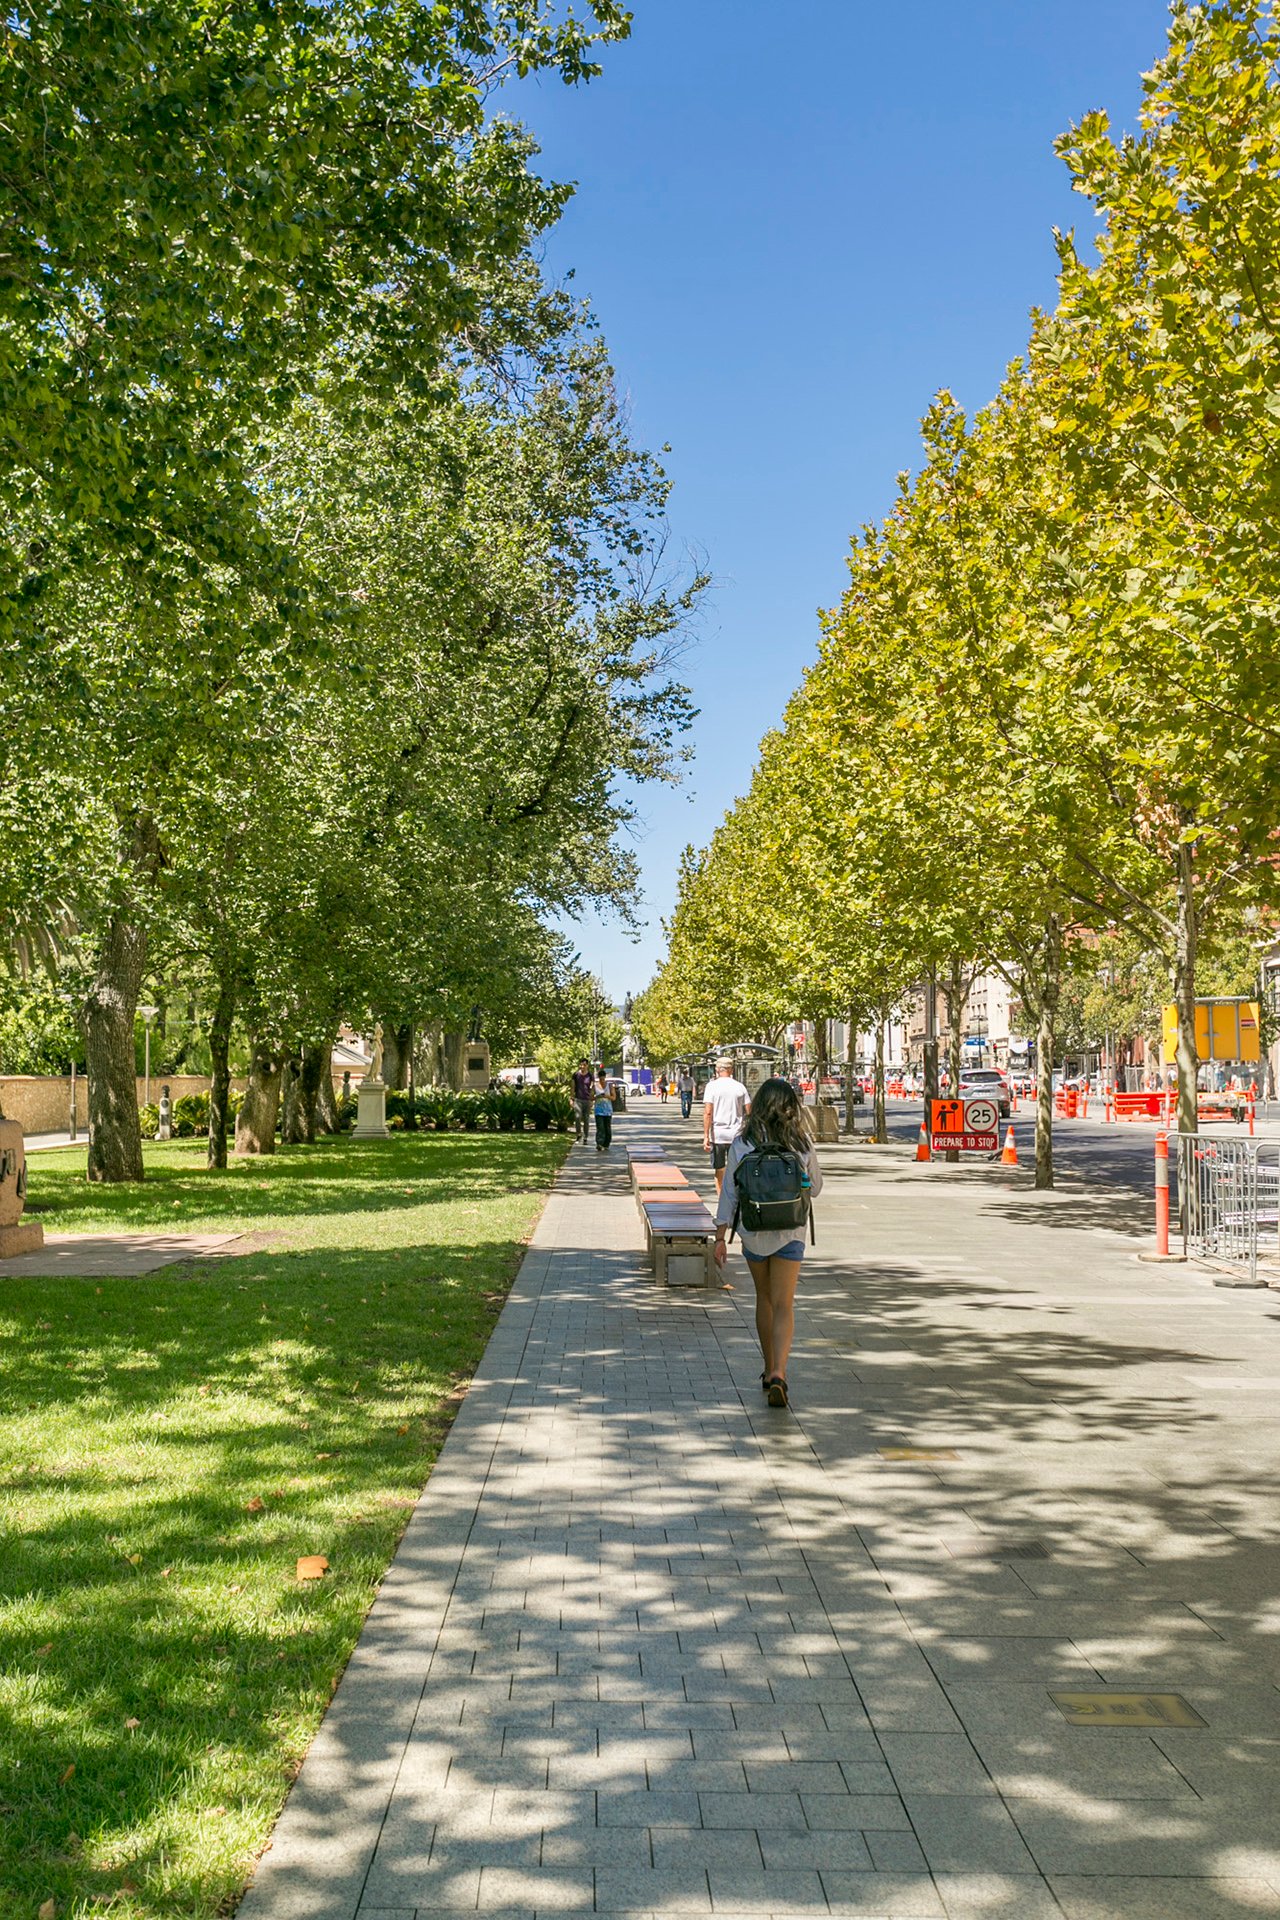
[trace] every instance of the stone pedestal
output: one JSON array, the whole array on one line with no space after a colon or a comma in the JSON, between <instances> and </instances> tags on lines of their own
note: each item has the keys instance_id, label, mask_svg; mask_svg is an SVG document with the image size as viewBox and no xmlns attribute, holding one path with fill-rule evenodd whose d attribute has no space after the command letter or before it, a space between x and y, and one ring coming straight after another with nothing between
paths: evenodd
<instances>
[{"instance_id":1,"label":"stone pedestal","mask_svg":"<svg viewBox=\"0 0 1280 1920\"><path fill-rule=\"evenodd\" d=\"M358 1109L356 1123L352 1134L353 1139L384 1139L390 1137L386 1121L386 1084L379 1078L366 1078L357 1088Z\"/></svg>"},{"instance_id":2,"label":"stone pedestal","mask_svg":"<svg viewBox=\"0 0 1280 1920\"><path fill-rule=\"evenodd\" d=\"M0 1260L35 1251L43 1246L43 1228L38 1222L21 1222L26 1194L26 1161L22 1128L17 1122L0 1119Z\"/></svg>"}]
</instances>

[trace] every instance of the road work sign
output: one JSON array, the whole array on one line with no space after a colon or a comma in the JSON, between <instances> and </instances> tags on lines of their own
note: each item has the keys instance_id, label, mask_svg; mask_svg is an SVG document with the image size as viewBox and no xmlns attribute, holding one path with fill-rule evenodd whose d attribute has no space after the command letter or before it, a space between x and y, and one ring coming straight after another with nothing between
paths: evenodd
<instances>
[{"instance_id":1,"label":"road work sign","mask_svg":"<svg viewBox=\"0 0 1280 1920\"><path fill-rule=\"evenodd\" d=\"M931 1102L930 1123L930 1144L932 1152L958 1151L980 1153L999 1152L999 1116L996 1102L983 1096L965 1099L939 1099Z\"/></svg>"}]
</instances>

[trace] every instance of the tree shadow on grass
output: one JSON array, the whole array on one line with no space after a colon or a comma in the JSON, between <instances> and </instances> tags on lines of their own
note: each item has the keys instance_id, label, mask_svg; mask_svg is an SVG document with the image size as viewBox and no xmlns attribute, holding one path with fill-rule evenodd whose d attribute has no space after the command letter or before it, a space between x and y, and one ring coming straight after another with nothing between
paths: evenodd
<instances>
[{"instance_id":1,"label":"tree shadow on grass","mask_svg":"<svg viewBox=\"0 0 1280 1920\"><path fill-rule=\"evenodd\" d=\"M0 1499L9 1520L0 1543L0 1888L31 1905L116 1893L121 1914L215 1914L239 1889L289 1775L341 1670L373 1593L488 1336L523 1249L514 1231L496 1232L478 1219L461 1240L256 1253L245 1260L129 1278L6 1280L0 1290ZM436 1180L474 1174L469 1193L515 1197L546 1163L514 1146L496 1162L465 1137L441 1140ZM316 1552L329 1558L331 1572L313 1587L295 1581L296 1559ZM397 1173L415 1147L395 1143L372 1153ZM331 1162L340 1192L349 1177Z\"/></svg>"},{"instance_id":2,"label":"tree shadow on grass","mask_svg":"<svg viewBox=\"0 0 1280 1920\"><path fill-rule=\"evenodd\" d=\"M234 1162L222 1171L203 1166L203 1142L182 1142L147 1148L147 1178L140 1184L87 1187L80 1152L45 1151L33 1165L28 1210L48 1231L175 1231L181 1228L272 1225L302 1216L402 1212L439 1198L482 1200L513 1191L512 1174L528 1168L526 1191L544 1191L567 1145L560 1134L419 1133L357 1143L343 1136L322 1139L309 1146L281 1146L275 1154Z\"/></svg>"}]
</instances>

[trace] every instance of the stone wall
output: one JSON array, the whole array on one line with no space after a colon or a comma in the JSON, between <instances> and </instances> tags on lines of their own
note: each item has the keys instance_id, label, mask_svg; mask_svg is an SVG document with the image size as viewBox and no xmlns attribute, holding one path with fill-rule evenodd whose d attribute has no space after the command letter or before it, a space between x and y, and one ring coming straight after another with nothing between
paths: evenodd
<instances>
[{"instance_id":1,"label":"stone wall","mask_svg":"<svg viewBox=\"0 0 1280 1920\"><path fill-rule=\"evenodd\" d=\"M0 1112L6 1118L18 1121L25 1135L66 1132L69 1128L71 1081L69 1077L0 1076ZM153 1073L151 1077L151 1095L153 1102L159 1099L162 1086L168 1084L173 1101L187 1094L207 1092L210 1084L207 1075L174 1075L163 1078ZM88 1110L86 1076L76 1076L77 1126L87 1128ZM137 1098L140 1108L144 1101L145 1081L140 1075L136 1080ZM245 1081L233 1080L233 1086L242 1089Z\"/></svg>"},{"instance_id":2,"label":"stone wall","mask_svg":"<svg viewBox=\"0 0 1280 1920\"><path fill-rule=\"evenodd\" d=\"M0 1116L19 1122L25 1135L67 1132L69 1127L71 1083L70 1077L14 1076L0 1075ZM168 1084L172 1101L188 1094L208 1092L210 1082L206 1075L171 1075L166 1078L153 1072L150 1086L152 1102L158 1102L162 1086ZM76 1078L77 1127L88 1127L87 1078L81 1073ZM144 1104L145 1082L140 1075L136 1082L138 1105ZM333 1074L335 1094L342 1095L342 1071ZM243 1092L246 1082L243 1077L232 1079L232 1088ZM352 1074L353 1092L360 1076Z\"/></svg>"}]
</instances>

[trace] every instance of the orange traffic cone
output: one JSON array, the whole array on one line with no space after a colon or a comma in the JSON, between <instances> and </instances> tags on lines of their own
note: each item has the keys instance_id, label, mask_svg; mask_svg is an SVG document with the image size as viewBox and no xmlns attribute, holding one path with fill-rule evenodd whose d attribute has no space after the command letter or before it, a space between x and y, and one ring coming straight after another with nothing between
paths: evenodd
<instances>
[{"instance_id":1,"label":"orange traffic cone","mask_svg":"<svg viewBox=\"0 0 1280 1920\"><path fill-rule=\"evenodd\" d=\"M1010 1123L1007 1132L1004 1147L1001 1157L1001 1164L1015 1166L1019 1164L1013 1127Z\"/></svg>"},{"instance_id":2,"label":"orange traffic cone","mask_svg":"<svg viewBox=\"0 0 1280 1920\"><path fill-rule=\"evenodd\" d=\"M916 1162L927 1162L931 1160L931 1154L929 1138L924 1121L922 1120L919 1130L917 1147L915 1157Z\"/></svg>"}]
</instances>

